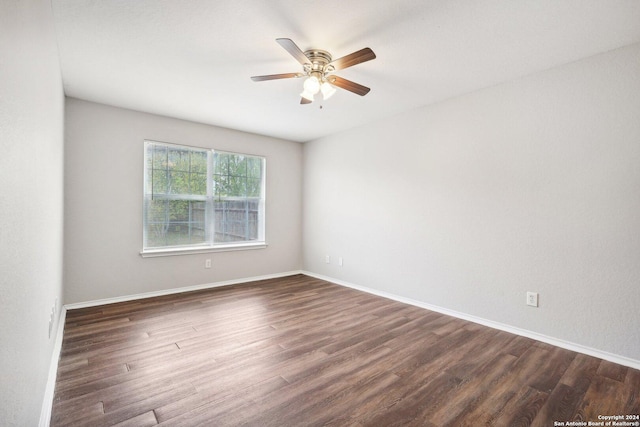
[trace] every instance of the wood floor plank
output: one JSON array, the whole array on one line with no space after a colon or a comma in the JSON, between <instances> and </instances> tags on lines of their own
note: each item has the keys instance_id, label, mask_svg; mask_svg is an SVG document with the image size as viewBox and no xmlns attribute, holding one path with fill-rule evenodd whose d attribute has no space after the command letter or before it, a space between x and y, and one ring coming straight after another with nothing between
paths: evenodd
<instances>
[{"instance_id":1,"label":"wood floor plank","mask_svg":"<svg viewBox=\"0 0 640 427\"><path fill-rule=\"evenodd\" d=\"M534 418L531 423L531 427L544 427L549 425L549 420L553 420L562 422L573 421L578 421L576 418L576 412L583 397L585 392L581 392L575 388L562 383L555 388L546 400Z\"/></svg>"},{"instance_id":2,"label":"wood floor plank","mask_svg":"<svg viewBox=\"0 0 640 427\"><path fill-rule=\"evenodd\" d=\"M521 398L523 394L529 393L530 385L538 379L545 379L549 376L544 370L546 358L550 350L541 346L534 345L529 348L512 366L508 374L500 378L498 382L492 385L487 396L475 409L464 416L462 424L471 426L474 421L478 425L508 425L505 421L499 422L504 412L509 410L513 400ZM523 411L528 408L521 407Z\"/></svg>"},{"instance_id":3,"label":"wood floor plank","mask_svg":"<svg viewBox=\"0 0 640 427\"><path fill-rule=\"evenodd\" d=\"M462 425L464 420L470 412L480 406L499 383L509 373L517 359L515 356L508 354L501 354L489 360L481 369L479 375L466 376L465 381L461 383L456 392L451 395L449 399L449 404L433 412L429 417L430 420L438 425Z\"/></svg>"},{"instance_id":4,"label":"wood floor plank","mask_svg":"<svg viewBox=\"0 0 640 427\"><path fill-rule=\"evenodd\" d=\"M638 403L637 386L632 389L625 385L615 380L603 376L597 375L593 380L588 390L583 399L579 413L581 418L587 420L596 420L598 415L607 414L622 414L627 415L635 413L629 411L634 410ZM607 395L607 399L602 397Z\"/></svg>"},{"instance_id":5,"label":"wood floor plank","mask_svg":"<svg viewBox=\"0 0 640 427\"><path fill-rule=\"evenodd\" d=\"M503 425L513 427L519 427L530 426L533 421L537 416L542 407L548 398L549 394L532 387L526 386L519 390L509 402L503 407L494 423L496 425Z\"/></svg>"},{"instance_id":6,"label":"wood floor plank","mask_svg":"<svg viewBox=\"0 0 640 427\"><path fill-rule=\"evenodd\" d=\"M153 426L158 425L158 423L153 411L150 411L129 419L125 421L115 424L114 427L149 427Z\"/></svg>"},{"instance_id":7,"label":"wood floor plank","mask_svg":"<svg viewBox=\"0 0 640 427\"><path fill-rule=\"evenodd\" d=\"M545 344L539 343L539 347L543 348L546 352L539 369L537 373L529 382L530 386L544 393L550 393L556 386L576 356L576 353L571 351Z\"/></svg>"},{"instance_id":8,"label":"wood floor plank","mask_svg":"<svg viewBox=\"0 0 640 427\"><path fill-rule=\"evenodd\" d=\"M257 382L250 386L237 391L233 396L222 398L208 396L200 392L201 401L191 410L185 413L184 408L172 415L166 411L158 411L158 417L161 422L160 425L173 426L192 426L196 425L211 426L234 426L241 425L253 407L252 398L259 395L267 394L281 389L287 382L278 377L273 377L263 381Z\"/></svg>"},{"instance_id":9,"label":"wood floor plank","mask_svg":"<svg viewBox=\"0 0 640 427\"><path fill-rule=\"evenodd\" d=\"M427 413L434 407L442 407L446 402L446 397L448 393L456 388L459 384L460 380L444 372L440 372L431 378L431 380L423 383L418 386L407 389L407 393L398 400L392 405L386 408L385 411L376 413L373 417L366 417L363 421L363 425L368 426L402 426L411 424L417 421L422 421L429 420Z\"/></svg>"},{"instance_id":10,"label":"wood floor plank","mask_svg":"<svg viewBox=\"0 0 640 427\"><path fill-rule=\"evenodd\" d=\"M597 358L581 354L578 353L561 379L561 382L575 388L578 392L585 393L589 387L592 380L597 374L597 371L602 360Z\"/></svg>"},{"instance_id":11,"label":"wood floor plank","mask_svg":"<svg viewBox=\"0 0 640 427\"><path fill-rule=\"evenodd\" d=\"M51 420L51 426L200 426L396 426L550 426L555 421L586 420L597 421L597 414L632 414L640 412L640 371L462 320L301 275L293 276L68 311L66 320Z\"/></svg>"},{"instance_id":12,"label":"wood floor plank","mask_svg":"<svg viewBox=\"0 0 640 427\"><path fill-rule=\"evenodd\" d=\"M617 381L623 382L627 374L628 368L605 360L600 363L597 374Z\"/></svg>"},{"instance_id":13,"label":"wood floor plank","mask_svg":"<svg viewBox=\"0 0 640 427\"><path fill-rule=\"evenodd\" d=\"M531 346L535 344L535 341L529 338L524 337L520 336L515 336L513 340L502 350L502 352L514 355L514 356L519 357L523 355Z\"/></svg>"},{"instance_id":14,"label":"wood floor plank","mask_svg":"<svg viewBox=\"0 0 640 427\"><path fill-rule=\"evenodd\" d=\"M450 374L463 380L467 380L477 376L478 372L482 372L491 361L497 359L496 356L505 345L512 341L514 337L510 334L499 332L486 328L474 334L474 338L461 346L454 357L448 356L446 363L446 371Z\"/></svg>"}]
</instances>

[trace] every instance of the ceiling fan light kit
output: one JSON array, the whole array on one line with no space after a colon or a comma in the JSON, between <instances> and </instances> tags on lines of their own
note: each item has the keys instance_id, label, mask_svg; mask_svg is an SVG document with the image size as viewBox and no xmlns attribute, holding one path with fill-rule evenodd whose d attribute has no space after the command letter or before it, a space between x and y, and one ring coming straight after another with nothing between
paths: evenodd
<instances>
[{"instance_id":1,"label":"ceiling fan light kit","mask_svg":"<svg viewBox=\"0 0 640 427\"><path fill-rule=\"evenodd\" d=\"M365 48L333 61L330 53L324 50L312 49L303 52L290 38L280 38L275 40L296 59L303 67L303 73L290 73L256 76L250 78L254 81L260 81L289 78L297 78L306 77L301 95L301 104L313 103L315 95L321 92L324 100L330 98L336 91L336 86L361 96L366 95L370 90L369 88L332 74L336 70L343 69L377 58L370 48Z\"/></svg>"}]
</instances>

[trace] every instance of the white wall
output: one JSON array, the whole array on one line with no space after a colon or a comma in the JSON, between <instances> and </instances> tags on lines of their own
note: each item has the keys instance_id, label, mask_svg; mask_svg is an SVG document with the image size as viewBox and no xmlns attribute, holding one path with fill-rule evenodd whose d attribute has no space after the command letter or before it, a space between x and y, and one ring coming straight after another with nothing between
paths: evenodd
<instances>
[{"instance_id":1,"label":"white wall","mask_svg":"<svg viewBox=\"0 0 640 427\"><path fill-rule=\"evenodd\" d=\"M640 361L640 119L640 45L634 45L477 92L304 145L303 230L304 270L527 330ZM525 306L525 291L540 292L540 308ZM345 259L343 268L336 264L337 256ZM325 264L325 255L332 255L331 264Z\"/></svg>"},{"instance_id":2,"label":"white wall","mask_svg":"<svg viewBox=\"0 0 640 427\"><path fill-rule=\"evenodd\" d=\"M0 175L0 342L0 426L31 426L38 425L56 330L49 336L49 316L56 299L62 300L63 188L63 144L64 100L50 2L45 0L5 1L0 3Z\"/></svg>"},{"instance_id":3,"label":"white wall","mask_svg":"<svg viewBox=\"0 0 640 427\"><path fill-rule=\"evenodd\" d=\"M301 184L302 148L300 144L206 125L121 109L75 99L66 99L65 192L65 304L83 302L176 288L299 270L301 266ZM142 258L139 254L142 248L143 143L145 139L213 148L263 156L267 157L267 180L266 233L268 248L264 249L152 258ZM208 257L214 262L211 269L203 268Z\"/></svg>"}]
</instances>

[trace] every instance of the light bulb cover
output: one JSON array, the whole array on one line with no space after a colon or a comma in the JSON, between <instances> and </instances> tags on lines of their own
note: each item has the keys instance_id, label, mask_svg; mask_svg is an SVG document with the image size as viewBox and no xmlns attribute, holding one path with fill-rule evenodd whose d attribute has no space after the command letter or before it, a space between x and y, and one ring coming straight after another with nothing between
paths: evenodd
<instances>
[{"instance_id":1,"label":"light bulb cover","mask_svg":"<svg viewBox=\"0 0 640 427\"><path fill-rule=\"evenodd\" d=\"M329 83L325 81L321 86L320 89L322 93L324 101L325 100L326 100L332 96L336 91L335 87L333 86Z\"/></svg>"},{"instance_id":2,"label":"light bulb cover","mask_svg":"<svg viewBox=\"0 0 640 427\"><path fill-rule=\"evenodd\" d=\"M314 95L318 93L320 89L320 83L317 77L313 75L309 77L308 77L303 84L304 91L310 93Z\"/></svg>"}]
</instances>

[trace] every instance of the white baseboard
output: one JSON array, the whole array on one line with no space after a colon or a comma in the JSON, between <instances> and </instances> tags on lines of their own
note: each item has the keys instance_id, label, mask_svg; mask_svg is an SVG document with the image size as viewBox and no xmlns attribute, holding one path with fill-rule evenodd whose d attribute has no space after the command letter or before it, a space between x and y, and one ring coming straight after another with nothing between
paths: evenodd
<instances>
[{"instance_id":1,"label":"white baseboard","mask_svg":"<svg viewBox=\"0 0 640 427\"><path fill-rule=\"evenodd\" d=\"M66 318L66 308L63 306L59 315L58 318L56 333L49 370L49 373L45 390L39 423L39 427L49 427L52 410L57 374L58 363L61 351L64 332L64 326Z\"/></svg>"},{"instance_id":2,"label":"white baseboard","mask_svg":"<svg viewBox=\"0 0 640 427\"><path fill-rule=\"evenodd\" d=\"M225 286L256 281L290 276L298 274L303 274L301 270L287 272L230 280L206 284L143 293L119 297L109 298L84 302L69 304L63 306L58 321L56 337L52 354L48 378L40 416L39 427L49 427L50 421L54 396L58 364L61 351L66 315L67 310L90 307L153 297Z\"/></svg>"},{"instance_id":3,"label":"white baseboard","mask_svg":"<svg viewBox=\"0 0 640 427\"><path fill-rule=\"evenodd\" d=\"M303 270L302 274L361 291L393 300L433 311L479 324L489 327L529 338L562 348L606 360L622 365L636 369L640 369L640 361L567 341L524 329L486 319L419 301L347 282L330 277Z\"/></svg>"},{"instance_id":4,"label":"white baseboard","mask_svg":"<svg viewBox=\"0 0 640 427\"><path fill-rule=\"evenodd\" d=\"M148 292L104 299L68 304L64 306L67 310L91 307L115 303L131 301L135 300L186 292L194 291L250 282L285 277L298 274L302 274L301 270L292 271L252 277L243 278L198 285L189 286L164 290Z\"/></svg>"}]
</instances>

